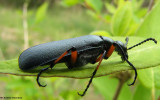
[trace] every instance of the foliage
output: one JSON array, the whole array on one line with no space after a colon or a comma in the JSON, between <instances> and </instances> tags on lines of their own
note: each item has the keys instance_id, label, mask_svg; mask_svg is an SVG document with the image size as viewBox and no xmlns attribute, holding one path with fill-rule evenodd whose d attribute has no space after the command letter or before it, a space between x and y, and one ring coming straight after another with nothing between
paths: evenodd
<instances>
[{"instance_id":1,"label":"foliage","mask_svg":"<svg viewBox=\"0 0 160 100\"><path fill-rule=\"evenodd\" d=\"M62 5L66 7L70 7L80 3L84 1L82 0L63 0L61 1L61 5Z\"/></svg>"},{"instance_id":2,"label":"foliage","mask_svg":"<svg viewBox=\"0 0 160 100\"><path fill-rule=\"evenodd\" d=\"M160 40L159 20L158 18L160 9L160 2L157 3L151 12L147 15L147 9L149 8L142 7L143 1L143 0L138 1L136 0L129 1L119 0L121 1L114 3L118 6L117 10L115 6L110 4L107 2L105 2L105 5L99 5L104 1L99 0L98 2L102 2L96 5L96 7L91 6L94 5L96 2L97 1L93 1L88 3L87 0L86 0L87 8L89 9L88 14L92 15L90 16L92 17L102 21L105 23L111 24L111 26L110 30L106 30L106 32L103 31L104 35L104 36L108 36L108 32L111 36L125 36L132 35L144 37L152 37L158 39L156 40ZM159 66L156 67L158 68L154 68L139 70L138 73L138 77L141 83L145 86L149 88L151 92L148 94L152 93L149 98L154 98L154 94L155 95L153 91L156 91L153 89L159 89ZM102 6L105 6L109 13L107 14L102 11ZM94 34L96 33L97 35L101 34L102 35L101 31L96 31ZM156 58L151 61L151 58L149 62L150 63L152 62L158 59ZM143 22L140 20L142 20L144 16L146 16ZM145 60L139 56L137 57L137 58ZM140 88L142 87L137 87L137 89ZM149 80L148 81L148 82L145 81ZM102 95L104 92L102 89L103 92ZM104 82L99 82L102 83Z\"/></svg>"},{"instance_id":3,"label":"foliage","mask_svg":"<svg viewBox=\"0 0 160 100\"><path fill-rule=\"evenodd\" d=\"M46 3L42 3L44 4L40 6L37 11L36 14L35 22L38 23L43 20L46 14L48 6L48 2L44 2Z\"/></svg>"},{"instance_id":4,"label":"foliage","mask_svg":"<svg viewBox=\"0 0 160 100\"><path fill-rule=\"evenodd\" d=\"M137 69L142 69L155 66L158 66L160 63L159 64L160 57L156 56L160 49L158 46L153 43L147 43L138 48L138 47L133 50L129 51L128 52L131 58L130 57L130 62L134 63ZM67 68L66 67L64 64L59 64L55 66L54 71L50 70L47 71L42 75L47 76L53 76L51 77L57 76L62 77L81 78L86 78L90 77L91 74L96 66L96 63L95 65L89 64L81 68L76 68L71 70ZM109 59L105 61L104 59L103 64L102 62L101 66L96 74L96 76L102 76L113 73L118 72L125 70L131 69L131 67L126 63L122 63L120 57L116 54ZM20 75L27 75L32 76L30 75L36 76L39 71L42 68L39 68L27 71L27 73L22 71L17 67L18 65L18 61L16 60L8 60L10 61L6 61L0 62L0 66L2 70L0 70L0 73L4 73ZM141 38L131 37L130 40L129 46L133 45L134 44L138 41L141 41L145 39ZM126 39L118 37L114 37L113 39L115 40L119 40L123 41ZM155 61L151 61L154 63L150 63L151 60L149 59L158 59ZM150 56L152 55L156 55L147 59L146 56ZM145 61L143 60L145 57ZM147 48L145 47L147 46ZM45 65L44 67L46 67ZM141 56L142 55L144 56ZM81 74L82 73L84 74Z\"/></svg>"},{"instance_id":5,"label":"foliage","mask_svg":"<svg viewBox=\"0 0 160 100\"><path fill-rule=\"evenodd\" d=\"M38 39L44 41L38 41L38 43L46 42L52 40L56 40L68 38L78 36L84 35L90 32L90 34L107 36L112 38L115 40L119 40L124 41L126 36L131 36L128 47L133 45L146 38L151 37L156 38L159 43L160 37L159 19L160 6L160 2L156 0L156 4L150 12L148 10L148 5L146 6L145 0L130 0L132 1L118 0L111 1L105 0L62 0L54 5L64 6L59 8L53 9L48 12L49 3L48 1L42 4L39 8L35 9L29 9L28 13L28 17L30 36L30 44L32 45L37 44ZM160 95L160 86L159 79L160 68L159 63L160 57L158 56L159 52L159 44L158 45L149 42L147 43L128 51L129 55L129 59L134 65L138 70L138 79L133 87L128 87L125 83L122 89L118 100L143 100L158 99ZM61 99L70 100L81 99L77 96L75 89L81 87L85 88L83 80L77 80L79 84L74 87L73 84L76 81L71 79L57 78L52 78L45 80L49 85L45 88L39 88L36 83L35 77L19 77L13 76L6 78L6 75L1 75L1 82L2 88L4 83L6 87L5 91L4 96L13 95L20 96L24 96L24 99L52 99L57 100ZM3 27L9 27L9 29L16 28L16 32L12 32L18 37L11 36L14 40L9 40L7 35L5 39L0 39L0 59L6 61L0 61L0 73L6 73L22 75L36 75L39 69L35 69L34 73L28 72L22 72L17 66L17 59L13 60L4 60L7 58L13 58L17 57L20 52L20 48L23 43L22 37L23 38L21 26L21 21L17 20L22 18L16 15L22 16L22 12L18 9L15 13L13 9L9 9L16 14L10 13L4 18L0 19L1 23L0 32L4 34L0 36L5 37L4 33L11 32L9 31L3 31ZM87 93L87 97L91 97L96 96L102 95L104 99L110 100L112 99L116 90L118 82L115 78L108 78L111 76L104 76L103 77L95 78L93 82L95 89L93 93L90 89ZM82 78L90 77L90 76L96 65L87 65L82 68L78 69L68 70L63 64L59 64L53 69L57 71L47 71L50 73L44 73L43 76L60 76ZM109 60L103 61L102 65L98 71L97 76L100 76L113 73L119 71L131 69L127 63L120 63L121 59L117 54L113 54ZM17 49L13 52L7 52L7 47L11 47L10 46ZM62 17L58 17L60 12L66 12L68 13L61 13ZM6 10L4 12L0 13L1 15L5 14ZM83 10L86 12L79 13ZM132 77L129 82L133 81ZM12 15L12 19L8 17ZM83 5L82 9L79 8ZM88 82L88 80L84 80L84 81ZM3 7L0 6L1 10ZM70 9L74 9L73 11Z\"/></svg>"}]
</instances>

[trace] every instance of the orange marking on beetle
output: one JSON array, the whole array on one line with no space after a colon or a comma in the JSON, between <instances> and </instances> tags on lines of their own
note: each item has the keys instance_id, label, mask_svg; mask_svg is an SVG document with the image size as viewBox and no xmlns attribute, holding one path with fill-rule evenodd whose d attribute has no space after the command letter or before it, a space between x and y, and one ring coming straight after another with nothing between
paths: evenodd
<instances>
[{"instance_id":1,"label":"orange marking on beetle","mask_svg":"<svg viewBox=\"0 0 160 100\"><path fill-rule=\"evenodd\" d=\"M99 54L101 55L96 59L96 62L100 61L101 58L103 54Z\"/></svg>"},{"instance_id":2,"label":"orange marking on beetle","mask_svg":"<svg viewBox=\"0 0 160 100\"><path fill-rule=\"evenodd\" d=\"M55 64L61 60L68 52L69 51L67 51L63 53L58 59L54 61L54 65Z\"/></svg>"},{"instance_id":3,"label":"orange marking on beetle","mask_svg":"<svg viewBox=\"0 0 160 100\"><path fill-rule=\"evenodd\" d=\"M106 57L110 57L114 50L115 50L115 46L113 45L112 44L108 51L106 55Z\"/></svg>"},{"instance_id":4,"label":"orange marking on beetle","mask_svg":"<svg viewBox=\"0 0 160 100\"><path fill-rule=\"evenodd\" d=\"M77 51L71 51L71 60L72 64L76 64L75 63L77 59L77 55L78 55Z\"/></svg>"}]
</instances>

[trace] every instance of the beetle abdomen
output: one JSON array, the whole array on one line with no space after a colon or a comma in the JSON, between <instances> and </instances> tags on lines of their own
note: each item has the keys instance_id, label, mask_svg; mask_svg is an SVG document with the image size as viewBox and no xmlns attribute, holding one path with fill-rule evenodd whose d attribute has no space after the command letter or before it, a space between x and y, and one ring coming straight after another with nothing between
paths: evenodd
<instances>
[{"instance_id":1,"label":"beetle abdomen","mask_svg":"<svg viewBox=\"0 0 160 100\"><path fill-rule=\"evenodd\" d=\"M63 53L69 49L73 47L75 47L76 48L78 52L82 50L87 49L92 47L96 47L102 45L102 40L99 36L91 35L86 35L88 36L83 36L75 38L63 40L46 43L34 46L28 49L21 53L21 55L19 57L19 65L20 69L24 70L28 70L38 66L43 65L56 59Z\"/></svg>"}]
</instances>

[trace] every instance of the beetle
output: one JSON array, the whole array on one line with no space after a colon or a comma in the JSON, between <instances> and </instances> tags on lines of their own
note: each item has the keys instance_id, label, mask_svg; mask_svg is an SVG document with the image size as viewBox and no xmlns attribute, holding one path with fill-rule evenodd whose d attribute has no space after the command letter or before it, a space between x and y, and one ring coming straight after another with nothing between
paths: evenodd
<instances>
[{"instance_id":1,"label":"beetle","mask_svg":"<svg viewBox=\"0 0 160 100\"><path fill-rule=\"evenodd\" d=\"M135 83L137 76L137 71L133 64L132 63L128 61L128 55L127 50L129 50L147 41L151 40L157 43L157 41L153 38L149 38L127 49L128 40L130 39L126 38L126 43L122 43L121 41L115 41L107 37L92 35L85 35L87 36L83 36L75 38L68 39L57 41L50 42L37 45L30 48L29 48L21 53L19 57L19 68L24 71L29 70L35 68L39 66L49 65L49 67L41 69L37 76L37 82L39 86L44 87L47 85L41 85L39 81L39 78L42 73L50 68L52 69L56 63L65 63L68 68L71 69L77 67L81 67L89 63L94 64L98 62L98 64L93 73L86 88L82 94L78 93L80 96L84 96L88 89L103 59L108 59L115 50L121 57L122 61L126 61L133 69L135 73L134 80L130 85L132 85Z\"/></svg>"}]
</instances>

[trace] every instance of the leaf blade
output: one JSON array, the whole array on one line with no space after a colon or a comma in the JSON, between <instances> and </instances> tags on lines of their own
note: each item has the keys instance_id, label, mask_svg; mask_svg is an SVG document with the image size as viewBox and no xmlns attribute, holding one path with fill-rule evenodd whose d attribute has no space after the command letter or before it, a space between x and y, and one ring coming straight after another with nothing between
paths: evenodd
<instances>
[{"instance_id":1,"label":"leaf blade","mask_svg":"<svg viewBox=\"0 0 160 100\"><path fill-rule=\"evenodd\" d=\"M145 37L149 37L150 36L159 40L160 40L160 27L159 29L160 22L159 18L160 6L160 2L158 2L156 6L155 4L155 6L152 10L150 13L149 11L149 13L146 17L143 22L138 29L135 35L138 36Z\"/></svg>"},{"instance_id":2,"label":"leaf blade","mask_svg":"<svg viewBox=\"0 0 160 100\"><path fill-rule=\"evenodd\" d=\"M132 64L138 69L142 69L150 67L155 67L159 65L160 65L160 61L159 63L160 57L156 55L159 51L160 49L160 47L159 47L155 45L153 47L153 43L147 43L143 45L133 49L133 50L128 51L130 57L129 59ZM62 77L79 78L89 78L97 65L98 64L87 64L86 66L78 68L70 69L69 69L63 64L58 64L52 69L54 70L49 70L45 72L44 72L42 76L47 77ZM116 55L118 54L114 54L107 60L103 60L103 61L97 73L96 74L97 78L99 76L103 76L117 72L125 70L129 70L132 68L125 62L121 62L120 56ZM15 60L3 61L1 61L0 64L0 73L4 74L4 73L17 75L30 76L36 76L42 67L39 67L35 69L31 70L25 72L19 69L17 59L13 59ZM136 41L140 41L145 40L142 38L132 37L130 39L129 45L133 45L134 44L138 42ZM123 37L114 37L115 40L123 40L123 42L125 38ZM158 59L155 61L151 59L153 59ZM154 63L150 63L151 60ZM151 56L154 54L155 54L155 56ZM144 58L146 59L144 62ZM44 67L46 67L45 65Z\"/></svg>"},{"instance_id":3,"label":"leaf blade","mask_svg":"<svg viewBox=\"0 0 160 100\"><path fill-rule=\"evenodd\" d=\"M49 5L48 2L46 2L42 4L38 9L36 13L35 19L35 23L39 23L40 22L45 18L48 6Z\"/></svg>"},{"instance_id":4,"label":"leaf blade","mask_svg":"<svg viewBox=\"0 0 160 100\"><path fill-rule=\"evenodd\" d=\"M111 25L112 33L115 35L120 36L124 35L127 31L127 30L132 18L132 14L131 3L129 2L125 2L127 3L123 4L123 6L120 6L115 13L112 20L112 27Z\"/></svg>"}]
</instances>

